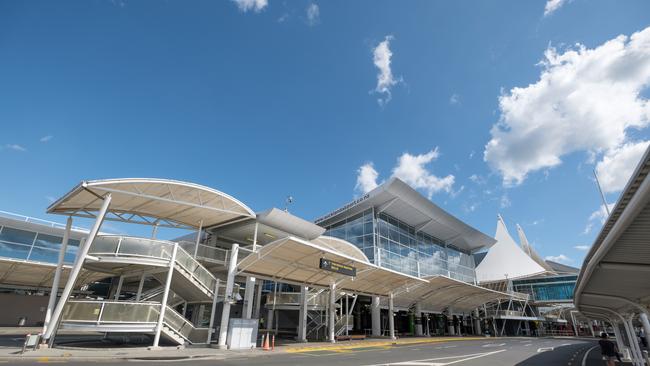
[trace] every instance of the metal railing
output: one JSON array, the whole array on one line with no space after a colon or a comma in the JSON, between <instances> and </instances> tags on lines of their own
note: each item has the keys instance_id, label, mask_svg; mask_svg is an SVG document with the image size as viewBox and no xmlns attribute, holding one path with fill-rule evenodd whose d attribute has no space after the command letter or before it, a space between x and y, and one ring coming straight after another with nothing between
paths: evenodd
<instances>
[{"instance_id":1,"label":"metal railing","mask_svg":"<svg viewBox=\"0 0 650 366\"><path fill-rule=\"evenodd\" d=\"M95 256L131 257L153 259L170 260L174 247L177 243L167 241L125 236L109 235L101 235L96 238L89 250L89 254ZM186 271L189 276L201 285L208 291L213 294L216 283L216 279L213 275L185 250L179 245L176 256L176 264Z\"/></svg>"},{"instance_id":2,"label":"metal railing","mask_svg":"<svg viewBox=\"0 0 650 366\"><path fill-rule=\"evenodd\" d=\"M67 302L62 315L62 322L79 323L98 326L123 325L133 324L138 326L147 325L155 327L160 314L161 304L152 302L111 301L95 300L72 300ZM167 306L163 324L189 342L195 344L206 343L209 329L196 327L171 307Z\"/></svg>"},{"instance_id":3,"label":"metal railing","mask_svg":"<svg viewBox=\"0 0 650 366\"><path fill-rule=\"evenodd\" d=\"M300 301L301 293L297 292L279 292L275 294L270 293L266 295L266 304L272 304L275 302L276 305L300 305ZM309 293L307 296L307 306L327 306L329 298L329 293L325 292L321 292L319 293Z\"/></svg>"},{"instance_id":4,"label":"metal railing","mask_svg":"<svg viewBox=\"0 0 650 366\"><path fill-rule=\"evenodd\" d=\"M429 257L418 259L392 252L383 248L377 247L378 265L387 268L410 275L418 277L424 277L438 275L443 275L466 282L471 283L475 282L475 272L473 268L450 262L441 258Z\"/></svg>"},{"instance_id":5,"label":"metal railing","mask_svg":"<svg viewBox=\"0 0 650 366\"><path fill-rule=\"evenodd\" d=\"M0 216L19 221L47 226L54 228L63 229L67 228L65 224L55 222L37 218L27 216L6 211L0 210ZM88 229L76 226L72 226L71 229L73 230L87 232Z\"/></svg>"},{"instance_id":6,"label":"metal railing","mask_svg":"<svg viewBox=\"0 0 650 366\"><path fill-rule=\"evenodd\" d=\"M336 336L339 336L345 333L346 327L348 331L349 331L353 329L354 320L354 316L352 315L344 315L340 317L339 317L335 323L335 330Z\"/></svg>"},{"instance_id":7,"label":"metal railing","mask_svg":"<svg viewBox=\"0 0 650 366\"><path fill-rule=\"evenodd\" d=\"M198 246L198 250L195 242L184 241L180 241L179 244L185 251L193 256L196 251L196 258L200 260L221 264L227 264L229 256L229 251L225 249L221 248L208 246L199 242Z\"/></svg>"},{"instance_id":8,"label":"metal railing","mask_svg":"<svg viewBox=\"0 0 650 366\"><path fill-rule=\"evenodd\" d=\"M148 302L102 301L92 300L72 300L67 302L64 308L62 318L63 322L77 322L99 325L130 323L146 324L155 325L160 313L160 303Z\"/></svg>"}]
</instances>

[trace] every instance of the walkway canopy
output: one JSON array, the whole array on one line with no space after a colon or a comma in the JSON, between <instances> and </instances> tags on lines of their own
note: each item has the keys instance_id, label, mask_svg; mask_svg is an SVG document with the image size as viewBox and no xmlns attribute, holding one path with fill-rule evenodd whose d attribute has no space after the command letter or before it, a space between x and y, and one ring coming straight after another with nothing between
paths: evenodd
<instances>
[{"instance_id":1,"label":"walkway canopy","mask_svg":"<svg viewBox=\"0 0 650 366\"><path fill-rule=\"evenodd\" d=\"M16 260L7 258L0 258L0 282L4 285L32 287L41 287L49 289L51 288L57 264L33 262L35 261ZM82 270L81 274L78 281L82 284L90 283L101 279L107 277L107 274ZM62 269L62 280L59 284L60 288L66 283L70 270L70 266L64 265Z\"/></svg>"},{"instance_id":2,"label":"walkway canopy","mask_svg":"<svg viewBox=\"0 0 650 366\"><path fill-rule=\"evenodd\" d=\"M640 307L647 309L650 305L650 288L648 277L650 270L650 179L647 175L650 171L650 149L647 150L586 257L579 275L574 296L574 303L582 313L599 313L611 317L611 310L621 314L630 313L639 313Z\"/></svg>"},{"instance_id":3,"label":"walkway canopy","mask_svg":"<svg viewBox=\"0 0 650 366\"><path fill-rule=\"evenodd\" d=\"M416 303L420 303L422 310L430 312L441 312L448 308L453 310L454 313L464 312L468 313L485 304L502 299L506 299L513 296L505 293L492 290L440 275L425 278L427 282L410 288L405 288L395 295L395 305L397 308L408 309Z\"/></svg>"},{"instance_id":4,"label":"walkway canopy","mask_svg":"<svg viewBox=\"0 0 650 366\"><path fill-rule=\"evenodd\" d=\"M321 237L312 242L294 237L287 237L268 244L241 260L238 265L238 271L249 275L277 281L317 287L327 287L334 282L338 289L367 295L386 296L403 288L407 288L426 283L426 280L404 274L377 266L368 262L365 256L361 257L359 249L345 241L327 237ZM321 259L349 267L353 267L356 271L356 276L352 276L322 269L320 265Z\"/></svg>"},{"instance_id":5,"label":"walkway canopy","mask_svg":"<svg viewBox=\"0 0 650 366\"><path fill-rule=\"evenodd\" d=\"M238 200L222 192L201 185L173 180L145 178L129 178L125 179L115 179L84 181L50 206L46 212L50 213L95 218L103 202L103 197L110 193L112 197L106 220L190 229L199 227L203 228L255 217L254 212Z\"/></svg>"}]
</instances>

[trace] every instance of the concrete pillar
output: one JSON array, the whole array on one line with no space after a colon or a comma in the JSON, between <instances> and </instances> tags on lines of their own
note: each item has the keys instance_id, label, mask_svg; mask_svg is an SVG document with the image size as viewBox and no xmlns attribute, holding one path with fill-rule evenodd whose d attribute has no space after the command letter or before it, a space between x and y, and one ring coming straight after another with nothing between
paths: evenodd
<instances>
[{"instance_id":1,"label":"concrete pillar","mask_svg":"<svg viewBox=\"0 0 650 366\"><path fill-rule=\"evenodd\" d=\"M415 305L415 316L414 320L415 326L415 336L422 336L423 334L422 313L421 304L422 303L418 302Z\"/></svg>"},{"instance_id":2,"label":"concrete pillar","mask_svg":"<svg viewBox=\"0 0 650 366\"><path fill-rule=\"evenodd\" d=\"M252 308L254 303L253 298L255 287L256 280L255 277L246 277L246 283L244 296L243 313L242 315L244 319L251 319L252 313Z\"/></svg>"},{"instance_id":3,"label":"concrete pillar","mask_svg":"<svg viewBox=\"0 0 650 366\"><path fill-rule=\"evenodd\" d=\"M389 323L389 334L391 339L396 339L395 333L394 320L394 306L393 295L391 292L389 295L389 310L388 308L389 314L389 319L388 317Z\"/></svg>"},{"instance_id":4,"label":"concrete pillar","mask_svg":"<svg viewBox=\"0 0 650 366\"><path fill-rule=\"evenodd\" d=\"M254 302L255 304L253 312L253 318L258 319L260 318L261 308L261 303L263 284L263 280L258 280L260 281L256 281L256 292Z\"/></svg>"},{"instance_id":5,"label":"concrete pillar","mask_svg":"<svg viewBox=\"0 0 650 366\"><path fill-rule=\"evenodd\" d=\"M380 296L373 296L372 299L371 310L372 332L372 337L377 337L381 336L381 319L380 300Z\"/></svg>"},{"instance_id":6,"label":"concrete pillar","mask_svg":"<svg viewBox=\"0 0 650 366\"><path fill-rule=\"evenodd\" d=\"M225 348L226 344L228 327L233 291L235 274L236 274L237 263L239 244L233 244L230 253L230 258L223 304L218 343L219 348Z\"/></svg>"},{"instance_id":7,"label":"concrete pillar","mask_svg":"<svg viewBox=\"0 0 650 366\"><path fill-rule=\"evenodd\" d=\"M335 342L335 334L336 312L336 308L335 304L336 296L336 283L332 283L330 286L329 310L328 327L329 341L333 343Z\"/></svg>"},{"instance_id":8,"label":"concrete pillar","mask_svg":"<svg viewBox=\"0 0 650 366\"><path fill-rule=\"evenodd\" d=\"M450 307L447 312L447 326L449 335L456 335L454 323L453 318L454 318L453 315L452 311L453 311Z\"/></svg>"},{"instance_id":9,"label":"concrete pillar","mask_svg":"<svg viewBox=\"0 0 650 366\"><path fill-rule=\"evenodd\" d=\"M267 319L266 329L270 330L273 329L274 314L274 310L272 308L268 308L267 311L267 316L266 321Z\"/></svg>"},{"instance_id":10,"label":"concrete pillar","mask_svg":"<svg viewBox=\"0 0 650 366\"><path fill-rule=\"evenodd\" d=\"M474 327L475 335L480 335L482 334L480 317L478 308L476 309L475 309L473 313L474 319Z\"/></svg>"},{"instance_id":11,"label":"concrete pillar","mask_svg":"<svg viewBox=\"0 0 650 366\"><path fill-rule=\"evenodd\" d=\"M298 342L307 342L307 322L308 300L308 287L301 286L300 299L299 318L298 331L298 336L297 338Z\"/></svg>"}]
</instances>

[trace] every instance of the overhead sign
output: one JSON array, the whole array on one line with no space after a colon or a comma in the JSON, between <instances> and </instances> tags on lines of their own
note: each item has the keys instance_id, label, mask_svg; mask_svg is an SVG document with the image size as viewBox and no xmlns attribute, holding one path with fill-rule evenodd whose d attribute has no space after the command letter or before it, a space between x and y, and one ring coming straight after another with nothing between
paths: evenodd
<instances>
[{"instance_id":1,"label":"overhead sign","mask_svg":"<svg viewBox=\"0 0 650 366\"><path fill-rule=\"evenodd\" d=\"M356 276L356 268L354 267L335 262L321 257L320 262L320 267L321 269L341 274L354 277Z\"/></svg>"}]
</instances>

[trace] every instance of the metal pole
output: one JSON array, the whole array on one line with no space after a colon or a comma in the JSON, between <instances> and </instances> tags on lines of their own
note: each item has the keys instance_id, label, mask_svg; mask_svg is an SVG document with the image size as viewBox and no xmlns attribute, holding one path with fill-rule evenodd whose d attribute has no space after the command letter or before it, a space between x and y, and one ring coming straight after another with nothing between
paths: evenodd
<instances>
[{"instance_id":1,"label":"metal pole","mask_svg":"<svg viewBox=\"0 0 650 366\"><path fill-rule=\"evenodd\" d=\"M349 334L348 333L349 324L348 319L349 321L349 305L348 294L346 291L345 298L346 312L345 330L346 338Z\"/></svg>"},{"instance_id":2,"label":"metal pole","mask_svg":"<svg viewBox=\"0 0 650 366\"><path fill-rule=\"evenodd\" d=\"M159 345L160 335L162 330L164 318L167 306L168 297L170 290L177 252L178 244L176 243L173 248L172 255L170 259L169 268L165 284L165 288L162 296L160 312L155 331L155 335L153 343L153 348L157 348Z\"/></svg>"},{"instance_id":3,"label":"metal pole","mask_svg":"<svg viewBox=\"0 0 650 366\"><path fill-rule=\"evenodd\" d=\"M200 220L199 223L199 228L197 232L197 236L195 244L194 257L196 259L198 252L199 245L200 243L202 227L203 227L203 220Z\"/></svg>"},{"instance_id":4,"label":"metal pole","mask_svg":"<svg viewBox=\"0 0 650 366\"><path fill-rule=\"evenodd\" d=\"M253 245L253 251L254 253L257 249L257 244L258 228L258 224L256 221L254 228Z\"/></svg>"},{"instance_id":5,"label":"metal pole","mask_svg":"<svg viewBox=\"0 0 650 366\"><path fill-rule=\"evenodd\" d=\"M152 240L156 239L158 228L158 222L156 221L157 222L153 225L151 238Z\"/></svg>"},{"instance_id":6,"label":"metal pole","mask_svg":"<svg viewBox=\"0 0 650 366\"><path fill-rule=\"evenodd\" d=\"M226 345L231 303L237 264L239 245L235 243L232 245L225 291L224 296L224 301L223 303L218 344L220 348L224 348Z\"/></svg>"},{"instance_id":7,"label":"metal pole","mask_svg":"<svg viewBox=\"0 0 650 366\"><path fill-rule=\"evenodd\" d=\"M54 311L50 321L50 325L43 337L43 339L49 339L52 337L53 331L57 328L64 306L72 292L75 283L78 277L89 249L98 233L102 224L111 201L111 194L107 194L99 211L93 227L89 233L86 241L80 244L76 258L61 296Z\"/></svg>"},{"instance_id":8,"label":"metal pole","mask_svg":"<svg viewBox=\"0 0 650 366\"><path fill-rule=\"evenodd\" d=\"M216 280L212 305L210 319L209 328L207 340L207 344L210 345L212 338L212 334L214 330L213 328L214 324L214 320L216 311L216 307L218 300L218 296L220 283L220 279Z\"/></svg>"},{"instance_id":9,"label":"metal pole","mask_svg":"<svg viewBox=\"0 0 650 366\"><path fill-rule=\"evenodd\" d=\"M139 283L138 288L136 295L136 301L140 301L141 300L142 292L144 284L146 278L146 274L144 272L141 276Z\"/></svg>"},{"instance_id":10,"label":"metal pole","mask_svg":"<svg viewBox=\"0 0 650 366\"><path fill-rule=\"evenodd\" d=\"M642 366L644 365L644 358L638 342L637 339L636 334L634 330L634 326L632 320L634 315L630 315L627 320L627 324L629 329L630 339L631 346L632 346L637 359L638 364Z\"/></svg>"},{"instance_id":11,"label":"metal pole","mask_svg":"<svg viewBox=\"0 0 650 366\"><path fill-rule=\"evenodd\" d=\"M329 311L328 327L329 337L329 341L333 344L335 341L335 326L336 314L335 316L336 308L335 304L336 296L336 285L334 282L330 284Z\"/></svg>"},{"instance_id":12,"label":"metal pole","mask_svg":"<svg viewBox=\"0 0 650 366\"><path fill-rule=\"evenodd\" d=\"M394 322L394 306L393 295L392 291L389 295L389 318L388 316L389 324L389 334L391 339L396 339L395 335Z\"/></svg>"},{"instance_id":13,"label":"metal pole","mask_svg":"<svg viewBox=\"0 0 650 366\"><path fill-rule=\"evenodd\" d=\"M67 220L64 234L60 249L59 254L57 265L54 276L47 309L46 311L42 333L45 334L51 319L52 311L56 304L56 300L58 292L62 269L63 264L65 259L65 255L66 251L73 220L70 215Z\"/></svg>"},{"instance_id":14,"label":"metal pole","mask_svg":"<svg viewBox=\"0 0 650 366\"><path fill-rule=\"evenodd\" d=\"M595 169L594 168L593 172L600 194L602 200L608 216L610 215L610 211L604 194L601 187L598 176Z\"/></svg>"},{"instance_id":15,"label":"metal pole","mask_svg":"<svg viewBox=\"0 0 650 366\"><path fill-rule=\"evenodd\" d=\"M118 283L115 294L114 295L114 300L119 300L119 298L123 284L124 279L124 275L121 275L119 278Z\"/></svg>"}]
</instances>

